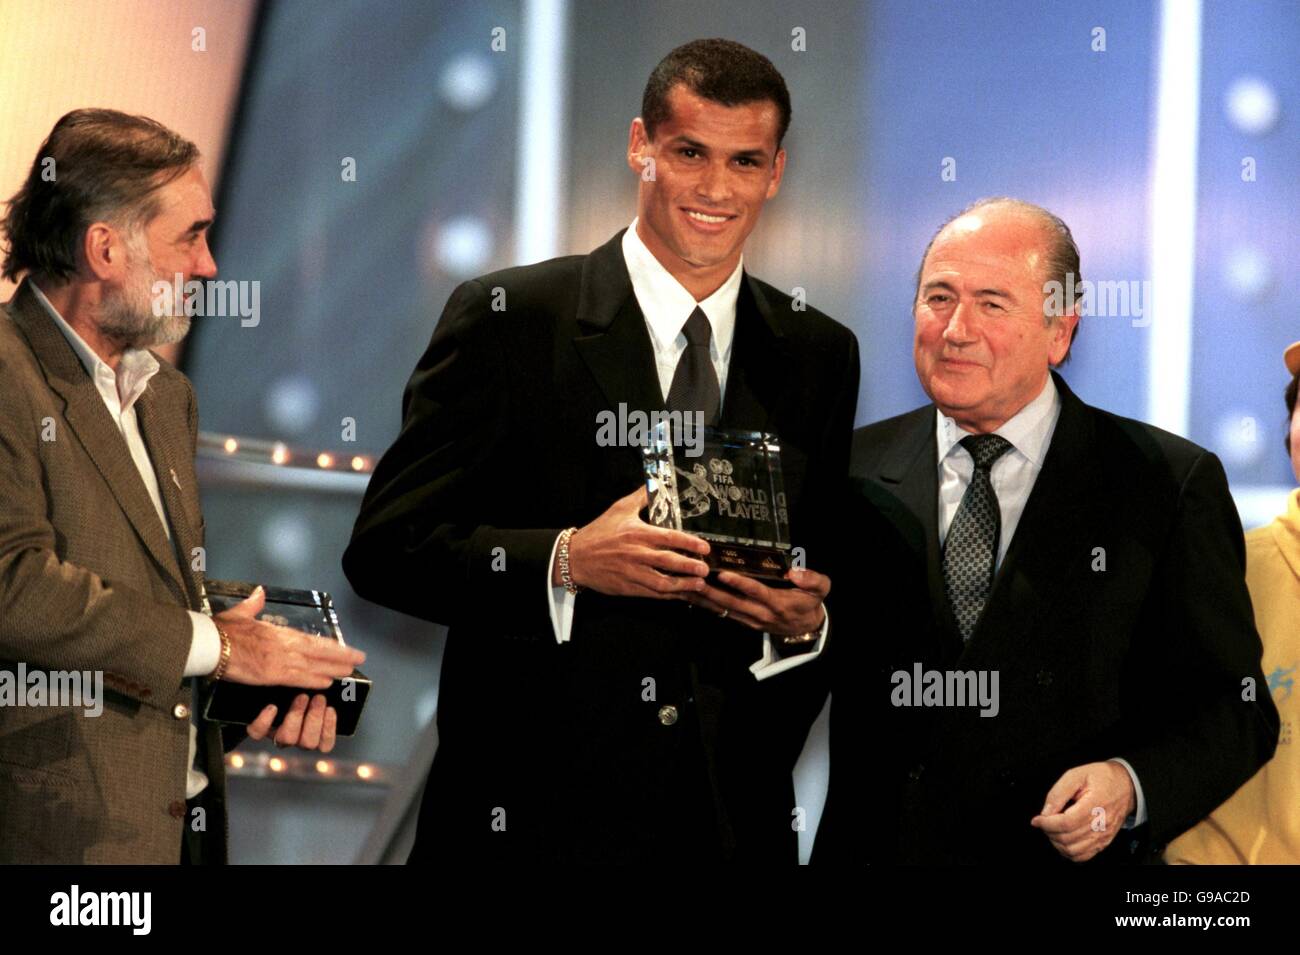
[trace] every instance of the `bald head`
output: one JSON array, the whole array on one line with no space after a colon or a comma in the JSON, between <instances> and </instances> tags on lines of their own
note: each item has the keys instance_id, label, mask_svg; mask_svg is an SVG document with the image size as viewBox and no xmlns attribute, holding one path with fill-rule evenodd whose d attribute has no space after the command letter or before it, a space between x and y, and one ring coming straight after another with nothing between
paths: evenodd
<instances>
[{"instance_id":1,"label":"bald head","mask_svg":"<svg viewBox=\"0 0 1300 955\"><path fill-rule=\"evenodd\" d=\"M971 232L984 226L1017 224L1025 228L1026 234L1036 235L1037 250L1036 257L1043 283L1057 282L1062 290L1073 289L1075 302L1065 304L1067 309L1082 298L1083 292L1079 252L1070 230L1064 221L1046 209L1033 203L1011 197L988 197L977 200L941 225L926 247L916 277L915 293L919 294L922 271L932 248L946 232ZM1044 317L1049 323L1054 316L1045 312ZM1069 360L1069 349L1061 363ZM1067 281L1067 275L1073 275L1073 283ZM1078 327L1076 322L1073 335L1077 335Z\"/></svg>"},{"instance_id":2,"label":"bald head","mask_svg":"<svg viewBox=\"0 0 1300 955\"><path fill-rule=\"evenodd\" d=\"M1068 229L1044 209L1014 200L1000 199L977 202L944 225L932 240L922 261L914 307L915 332L914 357L920 382L937 406L965 429L979 434L994 431L1043 391L1051 367L1066 359L1078 318L1071 308L1059 317L1046 314L1044 283L1055 278L1056 268L1078 266Z\"/></svg>"}]
</instances>

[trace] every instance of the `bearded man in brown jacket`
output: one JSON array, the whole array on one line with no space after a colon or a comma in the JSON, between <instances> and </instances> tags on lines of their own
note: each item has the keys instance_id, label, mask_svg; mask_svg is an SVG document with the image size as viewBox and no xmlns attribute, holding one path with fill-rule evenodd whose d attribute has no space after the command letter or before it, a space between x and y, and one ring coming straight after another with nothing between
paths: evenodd
<instances>
[{"instance_id":1,"label":"bearded man in brown jacket","mask_svg":"<svg viewBox=\"0 0 1300 955\"><path fill-rule=\"evenodd\" d=\"M213 278L217 271L205 238L214 214L195 146L154 121L107 110L77 110L59 119L6 212L4 276L22 282L0 314L0 863L220 863L227 860L222 731L198 715L214 680L323 689L349 672L365 655L255 619L265 600L262 592L213 619L202 614L204 526L193 466L198 422L195 396L187 378L147 348L183 339L190 323L179 291L160 309L154 282ZM336 718L321 696L302 693L285 715L268 706L247 731L260 740L279 719L276 743L330 750Z\"/></svg>"}]
</instances>

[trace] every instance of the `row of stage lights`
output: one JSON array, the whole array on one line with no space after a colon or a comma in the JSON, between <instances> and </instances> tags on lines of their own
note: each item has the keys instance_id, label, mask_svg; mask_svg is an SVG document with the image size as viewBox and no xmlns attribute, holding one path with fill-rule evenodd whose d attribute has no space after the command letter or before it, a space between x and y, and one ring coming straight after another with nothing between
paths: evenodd
<instances>
[{"instance_id":1,"label":"row of stage lights","mask_svg":"<svg viewBox=\"0 0 1300 955\"><path fill-rule=\"evenodd\" d=\"M249 754L231 753L225 759L228 775L255 778L282 778L326 782L389 785L390 771L373 763L339 759L290 756L262 752ZM253 463L334 471L370 472L373 468L372 459L359 455L337 455L326 451L314 452L291 448L282 442L200 433L198 443L200 449L218 453L222 457Z\"/></svg>"},{"instance_id":2,"label":"row of stage lights","mask_svg":"<svg viewBox=\"0 0 1300 955\"><path fill-rule=\"evenodd\" d=\"M355 783L388 786L391 774L387 768L374 763L319 757L282 755L265 752L244 754L229 753L225 758L228 775L255 778L267 778L308 779L319 782Z\"/></svg>"},{"instance_id":3,"label":"row of stage lights","mask_svg":"<svg viewBox=\"0 0 1300 955\"><path fill-rule=\"evenodd\" d=\"M224 436L205 433L199 435L199 448L211 451L219 451L222 456L246 462L308 468L329 471L349 471L366 474L373 470L373 462L368 456L337 454L327 451L312 452L308 450L291 448L283 442Z\"/></svg>"},{"instance_id":4,"label":"row of stage lights","mask_svg":"<svg viewBox=\"0 0 1300 955\"><path fill-rule=\"evenodd\" d=\"M249 754L231 753L225 759L228 775L255 778L281 778L388 786L391 773L384 767L373 763L339 759L290 756L262 752ZM198 442L200 449L219 452L222 457L253 463L333 471L372 472L373 460L363 455L337 455L326 451L314 452L291 448L282 442L201 433Z\"/></svg>"}]
</instances>

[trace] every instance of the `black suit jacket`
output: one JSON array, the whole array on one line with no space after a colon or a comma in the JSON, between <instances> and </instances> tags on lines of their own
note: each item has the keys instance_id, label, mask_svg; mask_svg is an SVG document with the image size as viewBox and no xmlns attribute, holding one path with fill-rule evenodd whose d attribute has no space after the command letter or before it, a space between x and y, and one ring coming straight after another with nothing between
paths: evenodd
<instances>
[{"instance_id":1,"label":"black suit jacket","mask_svg":"<svg viewBox=\"0 0 1300 955\"><path fill-rule=\"evenodd\" d=\"M1062 772L1080 764L1122 757L1132 765L1145 793L1149 824L1121 832L1096 862L1155 859L1165 844L1216 808L1272 756L1278 735L1278 716L1260 668L1261 649L1245 584L1243 535L1222 467L1214 455L1168 432L1085 405L1053 372L1062 405L1056 431L975 633L963 646L945 593L938 536L938 480L935 408L931 405L855 431L851 466L854 533L878 542L856 606L840 607L838 652L858 651L854 659L837 662L832 708L831 786L814 862L1067 863L1029 822ZM925 668L999 671L1000 712L983 718L976 708L912 708L891 706L891 674L920 662ZM1256 699L1243 701L1243 683L1250 680ZM866 640L844 637L849 625Z\"/></svg>"},{"instance_id":2,"label":"black suit jacket","mask_svg":"<svg viewBox=\"0 0 1300 955\"><path fill-rule=\"evenodd\" d=\"M376 468L344 560L344 571L360 596L449 627L439 691L439 746L425 794L412 861L531 859L586 861L796 859L791 769L824 696L816 660L760 682L747 669L761 654L761 635L681 603L580 593L569 643L556 644L546 591L552 547L562 527L584 525L644 482L638 448L597 446L598 412L663 408L649 335L621 253L621 232L595 252L493 273L457 287L405 392L402 432ZM721 427L773 430L780 435L792 539L815 570L829 565L822 510L837 479L845 474L860 370L854 335L816 310L794 311L789 297L746 274L741 286ZM679 717L667 725L659 712L670 705Z\"/></svg>"}]
</instances>

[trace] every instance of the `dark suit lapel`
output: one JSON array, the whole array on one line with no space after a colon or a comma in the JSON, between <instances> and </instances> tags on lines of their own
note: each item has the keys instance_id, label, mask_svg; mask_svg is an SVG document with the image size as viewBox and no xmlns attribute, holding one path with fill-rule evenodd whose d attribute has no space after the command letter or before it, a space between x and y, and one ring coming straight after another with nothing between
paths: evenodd
<instances>
[{"instance_id":1,"label":"dark suit lapel","mask_svg":"<svg viewBox=\"0 0 1300 955\"><path fill-rule=\"evenodd\" d=\"M720 426L731 429L761 431L766 427L772 410L782 391L781 370L784 364L786 342L784 334L772 315L769 304L754 280L746 271L742 276L736 308L736 316L731 356L728 365Z\"/></svg>"},{"instance_id":2,"label":"dark suit lapel","mask_svg":"<svg viewBox=\"0 0 1300 955\"><path fill-rule=\"evenodd\" d=\"M1089 409L1077 398L1059 376L1052 373L1063 405L1046 455L996 579L988 605L966 649L981 654L996 645L998 658L1012 658L1021 643L1035 639L1039 617L1051 607L1058 613L1070 595L1061 593L1061 579L1069 568L1085 566L1091 539L1098 538L1105 517L1096 513L1088 490L1100 486L1100 468L1092 452L1093 424Z\"/></svg>"},{"instance_id":3,"label":"dark suit lapel","mask_svg":"<svg viewBox=\"0 0 1300 955\"><path fill-rule=\"evenodd\" d=\"M123 438L90 376L67 340L24 281L16 293L11 314L42 366L49 386L65 401L63 416L92 460L146 548L159 566L179 584L184 585L165 531Z\"/></svg>"},{"instance_id":4,"label":"dark suit lapel","mask_svg":"<svg viewBox=\"0 0 1300 955\"><path fill-rule=\"evenodd\" d=\"M664 399L659 386L653 348L643 315L636 299L621 248L623 229L611 240L591 253L584 266L577 315L578 330L573 339L574 345L596 381L610 410L617 412L620 403L626 403L628 411L652 412L664 408Z\"/></svg>"},{"instance_id":5,"label":"dark suit lapel","mask_svg":"<svg viewBox=\"0 0 1300 955\"><path fill-rule=\"evenodd\" d=\"M630 410L654 411L664 408L653 348L643 313L638 305L622 252L622 232L589 255L583 271L574 344L600 388L611 411L622 401ZM748 273L743 274L737 302L736 323L721 420L724 427L760 430L766 425L772 403L779 391L784 335L772 316L767 300Z\"/></svg>"},{"instance_id":6,"label":"dark suit lapel","mask_svg":"<svg viewBox=\"0 0 1300 955\"><path fill-rule=\"evenodd\" d=\"M913 547L923 549L934 630L946 644L941 649L946 657L960 647L960 641L944 584L938 536L938 472L936 434L936 414L933 406L927 406L911 413L912 419L901 438L888 453L880 467L879 479L907 509L920 527L924 541L913 541Z\"/></svg>"}]
</instances>

